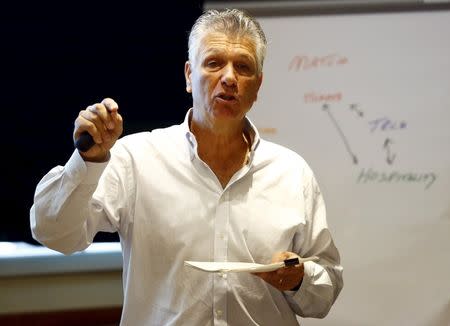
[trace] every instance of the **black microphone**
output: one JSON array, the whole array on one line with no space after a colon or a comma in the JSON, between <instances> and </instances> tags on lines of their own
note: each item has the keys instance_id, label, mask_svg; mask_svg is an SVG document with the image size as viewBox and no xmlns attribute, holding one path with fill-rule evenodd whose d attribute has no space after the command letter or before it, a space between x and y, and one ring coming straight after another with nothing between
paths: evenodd
<instances>
[{"instance_id":1,"label":"black microphone","mask_svg":"<svg viewBox=\"0 0 450 326\"><path fill-rule=\"evenodd\" d=\"M87 132L86 131L82 133L81 133L79 137L75 142L74 144L77 149L82 152L84 152L88 151L91 147L95 145L95 141L94 141L92 136Z\"/></svg>"}]
</instances>

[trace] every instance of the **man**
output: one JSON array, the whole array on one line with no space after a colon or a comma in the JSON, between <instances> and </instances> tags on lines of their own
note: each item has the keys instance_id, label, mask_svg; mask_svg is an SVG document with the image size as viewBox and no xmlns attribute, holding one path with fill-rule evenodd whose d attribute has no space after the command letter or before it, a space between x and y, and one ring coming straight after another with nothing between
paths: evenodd
<instances>
[{"instance_id":1,"label":"man","mask_svg":"<svg viewBox=\"0 0 450 326\"><path fill-rule=\"evenodd\" d=\"M339 256L327 226L323 199L312 171L301 157L288 149L261 139L256 129L246 116L256 99L262 80L262 70L266 44L264 33L254 19L237 10L207 11L195 23L189 36L189 59L185 66L186 90L192 94L193 104L182 124L119 138L122 132L122 119L115 100L106 99L81 111L75 122L74 141L87 131L96 144L85 152L76 150L64 167L55 167L38 184L31 214L31 226L34 237L44 245L67 254L89 247L97 231L119 232L124 260L123 270L124 298L122 325L298 325L296 314L306 317L325 317L342 288L342 268L339 264ZM321 259L264 273L254 274L245 273L210 274L184 266L184 261L232 261L266 263L300 256L307 257L316 255Z\"/></svg>"}]
</instances>

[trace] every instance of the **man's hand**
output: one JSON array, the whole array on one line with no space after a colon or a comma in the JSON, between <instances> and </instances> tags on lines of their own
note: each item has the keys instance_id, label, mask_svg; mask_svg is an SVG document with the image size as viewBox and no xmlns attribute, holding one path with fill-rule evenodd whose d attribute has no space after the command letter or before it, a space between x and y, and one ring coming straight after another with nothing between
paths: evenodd
<instances>
[{"instance_id":1,"label":"man's hand","mask_svg":"<svg viewBox=\"0 0 450 326\"><path fill-rule=\"evenodd\" d=\"M106 98L100 103L94 104L81 111L75 121L75 125L73 137L75 142L83 132L88 132L92 137L95 143L88 151L79 153L85 161L102 162L107 160L109 156L109 151L123 132L123 123L121 115L118 112L118 106L116 102L110 98Z\"/></svg>"},{"instance_id":2,"label":"man's hand","mask_svg":"<svg viewBox=\"0 0 450 326\"><path fill-rule=\"evenodd\" d=\"M291 290L298 286L301 282L303 278L304 272L304 268L303 264L299 264L299 265L281 268L275 271L270 272L254 273L253 274L261 278L265 281L270 284L274 287L281 291L286 291ZM281 262L287 259L296 258L300 258L297 254L290 252L280 252L273 255L271 263Z\"/></svg>"}]
</instances>

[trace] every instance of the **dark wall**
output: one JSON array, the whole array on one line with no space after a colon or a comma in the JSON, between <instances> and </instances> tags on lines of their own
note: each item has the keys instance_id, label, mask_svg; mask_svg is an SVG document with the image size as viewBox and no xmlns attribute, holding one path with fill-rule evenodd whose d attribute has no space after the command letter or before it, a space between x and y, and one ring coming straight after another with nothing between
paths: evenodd
<instances>
[{"instance_id":1,"label":"dark wall","mask_svg":"<svg viewBox=\"0 0 450 326\"><path fill-rule=\"evenodd\" d=\"M2 64L1 81L2 135L1 139L4 182L1 191L2 221L0 231L0 241L24 241L35 243L31 236L29 224L29 210L32 204L35 187L44 174L55 165L64 165L74 149L72 141L73 123L80 110L93 103L101 101L105 97L112 97L117 101L124 120L124 134L180 123L191 104L191 97L186 93L183 71L187 53L187 35L194 21L202 12L202 1L172 1L144 6L136 6L126 3L101 5L94 1L88 5L61 1L59 5L36 2L24 3L19 2L0 8L1 52ZM117 240L116 235L98 234L96 241Z\"/></svg>"}]
</instances>

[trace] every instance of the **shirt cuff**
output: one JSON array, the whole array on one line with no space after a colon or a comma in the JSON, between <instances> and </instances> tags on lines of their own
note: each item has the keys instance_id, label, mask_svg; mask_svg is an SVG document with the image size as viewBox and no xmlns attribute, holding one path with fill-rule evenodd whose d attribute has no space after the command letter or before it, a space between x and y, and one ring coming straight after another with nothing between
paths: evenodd
<instances>
[{"instance_id":1,"label":"shirt cuff","mask_svg":"<svg viewBox=\"0 0 450 326\"><path fill-rule=\"evenodd\" d=\"M108 164L109 160L105 162L98 163L94 162L90 162L84 161L80 154L76 149L68 161L65 165L64 169L66 174L72 179L76 180L80 180L80 184L97 184L104 170Z\"/></svg>"},{"instance_id":2,"label":"shirt cuff","mask_svg":"<svg viewBox=\"0 0 450 326\"><path fill-rule=\"evenodd\" d=\"M311 262L307 261L309 262L304 262L304 274L300 287L297 291L284 291L285 294L290 297L294 297L298 298L302 297L302 294L311 282L312 279L314 274L315 264L314 262Z\"/></svg>"}]
</instances>

